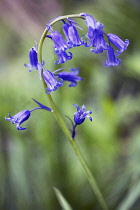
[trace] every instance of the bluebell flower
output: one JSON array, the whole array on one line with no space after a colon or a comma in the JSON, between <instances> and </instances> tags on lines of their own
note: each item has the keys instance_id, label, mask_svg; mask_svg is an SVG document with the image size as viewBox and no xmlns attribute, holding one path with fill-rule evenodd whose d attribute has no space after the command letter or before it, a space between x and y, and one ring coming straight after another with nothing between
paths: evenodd
<instances>
[{"instance_id":1,"label":"bluebell flower","mask_svg":"<svg viewBox=\"0 0 140 210\"><path fill-rule=\"evenodd\" d=\"M63 25L63 31L68 42L68 44L70 48L73 47L79 46L83 44L83 42L79 36L79 35L78 31L76 27L78 27L76 22L69 18L68 17L69 22L70 23L68 23L63 20L64 24ZM81 29L80 26L79 28Z\"/></svg>"},{"instance_id":2,"label":"bluebell flower","mask_svg":"<svg viewBox=\"0 0 140 210\"><path fill-rule=\"evenodd\" d=\"M92 52L97 53L102 53L105 49L106 51L107 47L106 42L104 38L104 33L103 29L104 25L101 23L96 21L91 15L84 13L80 14L85 17L85 20L88 27L88 31L87 35L86 35L88 39L85 41L87 42L83 44L87 47L96 47L96 49L91 49Z\"/></svg>"},{"instance_id":3,"label":"bluebell flower","mask_svg":"<svg viewBox=\"0 0 140 210\"><path fill-rule=\"evenodd\" d=\"M59 51L63 51L69 48L68 44L67 43L64 39L62 35L57 31L52 30L51 33L51 35L47 35L47 37L52 39L54 43L54 49Z\"/></svg>"},{"instance_id":4,"label":"bluebell flower","mask_svg":"<svg viewBox=\"0 0 140 210\"><path fill-rule=\"evenodd\" d=\"M121 60L116 57L114 51L113 47L109 45L107 51L107 57L108 57L106 61L104 63L105 66L110 67L116 66L120 65L121 61Z\"/></svg>"},{"instance_id":5,"label":"bluebell flower","mask_svg":"<svg viewBox=\"0 0 140 210\"><path fill-rule=\"evenodd\" d=\"M54 75L60 78L58 79L63 79L61 80L71 82L69 85L69 87L75 87L77 85L77 81L81 81L83 79L81 77L77 76L79 73L80 69L78 68L75 69L71 68L70 67L71 72L69 72L63 71L56 74ZM56 72L55 70L54 74Z\"/></svg>"},{"instance_id":6,"label":"bluebell flower","mask_svg":"<svg viewBox=\"0 0 140 210\"><path fill-rule=\"evenodd\" d=\"M54 44L54 50L57 56L58 56L58 60L54 62L56 63L54 64L59 64L64 63L68 60L72 59L72 53L69 52L69 56L66 52L67 49L69 49L69 45L67 43L64 39L62 35L57 31L54 31L51 27L51 35L47 35L46 37L51 38L53 40Z\"/></svg>"},{"instance_id":7,"label":"bluebell flower","mask_svg":"<svg viewBox=\"0 0 140 210\"><path fill-rule=\"evenodd\" d=\"M107 35L109 42L110 42L117 48L118 48L117 52L119 56L125 49L126 51L129 44L129 40L127 39L124 40L126 41L122 41L121 38L114 34L109 33L108 35L107 33Z\"/></svg>"},{"instance_id":8,"label":"bluebell flower","mask_svg":"<svg viewBox=\"0 0 140 210\"><path fill-rule=\"evenodd\" d=\"M92 117L88 115L92 113L92 111L88 110L89 111L85 111L86 107L84 104L81 109L77 104L72 104L77 108L77 112L74 113L74 121L76 125L78 125L82 124L85 120L85 118L89 118L90 121L92 121Z\"/></svg>"},{"instance_id":9,"label":"bluebell flower","mask_svg":"<svg viewBox=\"0 0 140 210\"><path fill-rule=\"evenodd\" d=\"M24 66L29 68L29 72L30 72L34 69L38 70L38 58L37 51L36 47L32 47L29 52L29 56L28 54L29 58L29 64L24 64Z\"/></svg>"},{"instance_id":10,"label":"bluebell flower","mask_svg":"<svg viewBox=\"0 0 140 210\"><path fill-rule=\"evenodd\" d=\"M47 86L46 90L49 92L45 92L48 94L53 91L55 91L60 87L63 85L64 81L72 82L69 85L69 87L75 87L77 85L77 81L81 81L82 79L81 77L77 76L79 73L80 69L78 68L75 69L71 68L70 67L71 72L62 71L58 73L56 73L62 69L59 69L53 72L51 72L48 70L44 70L43 72L43 76L44 80L47 85Z\"/></svg>"},{"instance_id":11,"label":"bluebell flower","mask_svg":"<svg viewBox=\"0 0 140 210\"><path fill-rule=\"evenodd\" d=\"M70 121L72 125L72 129L68 129L71 131L71 136L72 134L71 138L74 139L76 134L76 129L77 125L78 125L82 124L85 120L85 118L89 118L90 120L91 121L92 121L92 117L88 115L93 113L91 112L93 111L87 110L89 111L85 111L86 107L84 104L81 109L77 104L72 104L77 108L77 112L74 113L74 122L67 116L66 116Z\"/></svg>"},{"instance_id":12,"label":"bluebell flower","mask_svg":"<svg viewBox=\"0 0 140 210\"><path fill-rule=\"evenodd\" d=\"M47 85L47 86L46 90L49 92L45 92L49 94L51 92L57 90L57 88L62 86L63 85L63 81L58 81L54 75L53 73L48 70L44 70L43 72L43 76L44 80Z\"/></svg>"},{"instance_id":13,"label":"bluebell flower","mask_svg":"<svg viewBox=\"0 0 140 210\"><path fill-rule=\"evenodd\" d=\"M39 109L42 109L52 112L52 109L49 108L40 103L34 99L33 99L38 105L38 107L30 110L23 110L13 116L11 116L9 112L8 117L7 119L6 117L4 118L8 121L11 121L12 124L16 124L15 123L17 124L16 127L18 130L24 130L27 128L22 128L20 125L25 121L29 119L30 116L32 111Z\"/></svg>"}]
</instances>

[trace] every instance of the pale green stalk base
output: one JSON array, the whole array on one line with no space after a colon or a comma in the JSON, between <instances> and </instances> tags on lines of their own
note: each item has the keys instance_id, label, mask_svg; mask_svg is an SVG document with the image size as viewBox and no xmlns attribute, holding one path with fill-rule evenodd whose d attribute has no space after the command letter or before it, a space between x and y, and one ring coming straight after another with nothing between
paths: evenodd
<instances>
[{"instance_id":1,"label":"pale green stalk base","mask_svg":"<svg viewBox=\"0 0 140 210\"><path fill-rule=\"evenodd\" d=\"M88 166L88 165L85 160L76 143L71 137L71 134L64 121L57 109L55 104L50 94L46 94L48 98L50 105L53 110L53 113L58 123L62 129L67 138L72 146L73 150L74 148L75 153L81 164L84 170L94 192L97 197L98 200L103 210L108 210L108 208L100 191L92 174ZM48 32L48 29L46 28L42 35L42 36L39 43L38 50L38 60L41 64L42 62L42 49L43 43L45 39ZM72 15L62 16L57 18L50 23L48 24L51 26L57 22L57 21L68 18L85 18L80 15L81 14L75 14L77 15ZM43 83L45 90L46 88L46 84L43 79L43 76L42 79Z\"/></svg>"}]
</instances>

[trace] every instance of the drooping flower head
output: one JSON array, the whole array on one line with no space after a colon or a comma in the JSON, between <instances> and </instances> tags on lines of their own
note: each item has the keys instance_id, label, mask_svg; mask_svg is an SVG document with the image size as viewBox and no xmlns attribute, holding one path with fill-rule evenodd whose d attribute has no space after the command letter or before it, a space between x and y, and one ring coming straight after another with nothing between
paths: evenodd
<instances>
[{"instance_id":1,"label":"drooping flower head","mask_svg":"<svg viewBox=\"0 0 140 210\"><path fill-rule=\"evenodd\" d=\"M107 59L104 63L105 66L110 67L116 66L120 65L121 61L121 60L116 57L114 51L113 47L109 45L108 44L107 55Z\"/></svg>"},{"instance_id":2,"label":"drooping flower head","mask_svg":"<svg viewBox=\"0 0 140 210\"><path fill-rule=\"evenodd\" d=\"M73 47L79 46L83 44L83 42L79 36L79 35L78 31L76 27L80 28L81 30L81 28L77 26L77 23L73 20L69 18L68 19L69 23L68 23L63 20L64 24L63 25L63 31L68 42L68 44L70 48Z\"/></svg>"},{"instance_id":3,"label":"drooping flower head","mask_svg":"<svg viewBox=\"0 0 140 210\"><path fill-rule=\"evenodd\" d=\"M82 124L85 120L85 118L89 118L90 121L92 121L92 117L88 115L92 113L92 111L88 110L89 111L84 111L86 110L86 106L84 105L83 104L81 109L77 104L72 104L77 108L77 112L74 113L74 121L76 125L78 125Z\"/></svg>"},{"instance_id":4,"label":"drooping flower head","mask_svg":"<svg viewBox=\"0 0 140 210\"><path fill-rule=\"evenodd\" d=\"M11 121L12 124L17 124L16 127L18 130L24 130L27 128L22 128L20 125L25 121L29 119L30 116L32 111L39 109L42 109L52 112L52 109L49 108L40 103L34 99L33 99L38 105L38 107L30 110L23 110L19 112L13 116L10 115L10 113L8 113L8 118L5 117L5 118L7 121Z\"/></svg>"},{"instance_id":5,"label":"drooping flower head","mask_svg":"<svg viewBox=\"0 0 140 210\"><path fill-rule=\"evenodd\" d=\"M126 51L129 44L129 40L127 39L124 40L126 41L122 41L121 38L114 34L109 33L108 35L107 33L107 35L109 42L110 42L118 49L117 52L119 56L125 49Z\"/></svg>"},{"instance_id":6,"label":"drooping flower head","mask_svg":"<svg viewBox=\"0 0 140 210\"><path fill-rule=\"evenodd\" d=\"M34 68L35 69L38 70L38 60L37 51L37 47L32 47L29 51L29 64L24 64L24 66L29 68L29 72L32 72Z\"/></svg>"}]
</instances>

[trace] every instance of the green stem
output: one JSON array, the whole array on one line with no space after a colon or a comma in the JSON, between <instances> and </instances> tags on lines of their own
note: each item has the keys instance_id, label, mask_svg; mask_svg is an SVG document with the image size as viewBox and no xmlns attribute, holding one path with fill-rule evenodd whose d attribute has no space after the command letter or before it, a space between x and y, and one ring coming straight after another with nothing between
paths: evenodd
<instances>
[{"instance_id":1,"label":"green stem","mask_svg":"<svg viewBox=\"0 0 140 210\"><path fill-rule=\"evenodd\" d=\"M79 160L85 172L89 182L90 183L93 190L98 199L99 202L103 210L108 210L108 208L101 193L91 172L83 156L78 147L78 146L75 141L71 138L71 134L65 123L63 119L59 113L56 107L50 94L47 94L50 104L53 110L54 115L58 123L66 136L73 148L77 157Z\"/></svg>"},{"instance_id":2,"label":"green stem","mask_svg":"<svg viewBox=\"0 0 140 210\"><path fill-rule=\"evenodd\" d=\"M64 121L57 109L57 108L50 94L46 94L48 98L50 105L53 110L53 113L58 123L69 141L72 146L73 150L74 148L75 153L81 164L84 170L89 182L90 183L93 190L98 199L99 203L103 210L108 210L108 208L101 193L91 172L88 166L88 165L85 160L76 143L73 139L72 140L71 134ZM39 43L38 50L38 60L41 64L42 62L42 49L43 43L48 32L48 29L46 28L42 35L42 36ZM57 21L68 18L84 18L79 14L75 14L77 15L72 15L62 16L57 18L48 24L51 26L57 22ZM45 89L47 88L46 84L43 79L43 76L42 78L43 84Z\"/></svg>"}]
</instances>

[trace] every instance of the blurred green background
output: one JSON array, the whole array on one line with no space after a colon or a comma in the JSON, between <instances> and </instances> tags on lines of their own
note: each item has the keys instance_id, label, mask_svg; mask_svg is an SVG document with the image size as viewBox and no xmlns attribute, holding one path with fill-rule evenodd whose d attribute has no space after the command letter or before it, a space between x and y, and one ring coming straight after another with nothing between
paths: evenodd
<instances>
[{"instance_id":1,"label":"blurred green background","mask_svg":"<svg viewBox=\"0 0 140 210\"><path fill-rule=\"evenodd\" d=\"M73 54L73 59L62 66L67 69L71 67L80 67L81 70L80 75L83 79L76 88L68 88L68 84L51 94L53 98L69 127L70 123L64 114L72 118L75 111L74 103L80 105L85 104L88 110L92 110L93 123L87 120L77 128L77 142L94 175L108 205L111 210L139 210L140 208L140 37L140 0L103 0L79 1L69 0L65 1L51 0L32 0L28 1L22 0L5 0L0 2L0 76L1 80L0 85L0 210L57 210L61 209L60 205L54 192L53 187L58 188L62 193L71 206L73 210L100 210L100 206L72 149L54 118L52 114L41 110L34 112L29 120L22 125L28 129L24 131L17 131L15 126L4 120L4 116L9 112L13 115L22 110L36 107L35 103L30 99L33 98L48 106L48 101L43 89L42 84L38 77L38 72L34 71L30 74L23 64L28 62L28 51L34 44L34 40L39 41L41 35L48 21L57 16L84 12L93 15L96 19L105 24L105 33L113 33L119 36L123 39L130 39L130 44L128 48L120 57L122 64L115 68L104 67L103 64L106 59L106 54L94 54L90 52L88 48L81 47L72 50ZM52 71L61 67L60 65L57 66L52 63L57 59L53 52L53 45L50 41L44 43L43 54L43 59L46 61L45 68ZM77 20L81 27L86 28L85 23L81 20ZM61 24L57 23L57 30L61 30Z\"/></svg>"}]
</instances>

